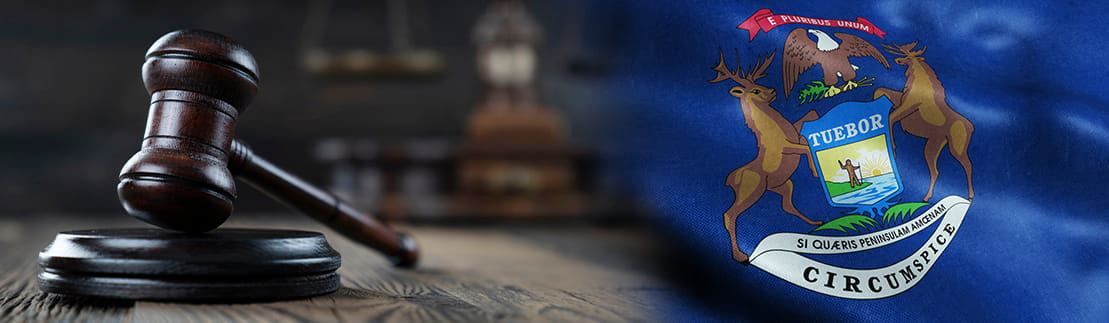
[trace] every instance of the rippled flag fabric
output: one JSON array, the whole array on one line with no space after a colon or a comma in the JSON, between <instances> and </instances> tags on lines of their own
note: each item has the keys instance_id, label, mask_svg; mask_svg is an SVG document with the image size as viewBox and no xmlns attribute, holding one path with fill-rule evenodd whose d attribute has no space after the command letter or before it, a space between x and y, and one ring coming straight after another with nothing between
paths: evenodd
<instances>
[{"instance_id":1,"label":"rippled flag fabric","mask_svg":"<svg viewBox=\"0 0 1109 323\"><path fill-rule=\"evenodd\" d=\"M1109 218L1105 214L1109 177L1109 102L1103 92L1109 72L1100 59L1109 48L1102 35L1107 5L1097 2L1075 3L930 1L824 2L798 1L649 1L623 4L628 22L613 92L626 128L615 141L623 153L624 177L656 210L666 240L678 252L669 272L684 289L667 310L676 318L753 319L801 318L838 321L931 320L1046 321L1109 321Z\"/></svg>"}]
</instances>

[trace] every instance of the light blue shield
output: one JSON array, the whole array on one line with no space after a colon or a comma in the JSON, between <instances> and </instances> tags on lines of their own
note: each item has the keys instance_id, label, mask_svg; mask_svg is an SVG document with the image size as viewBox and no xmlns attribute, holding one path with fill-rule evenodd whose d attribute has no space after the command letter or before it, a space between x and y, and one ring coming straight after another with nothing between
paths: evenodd
<instances>
[{"instance_id":1,"label":"light blue shield","mask_svg":"<svg viewBox=\"0 0 1109 323\"><path fill-rule=\"evenodd\" d=\"M832 206L861 208L878 207L885 204L888 199L900 193L903 187L897 169L890 143L890 126L887 120L892 103L885 96L870 102L847 102L837 105L817 120L805 123L800 132L807 140L817 168L820 175L827 200Z\"/></svg>"}]
</instances>

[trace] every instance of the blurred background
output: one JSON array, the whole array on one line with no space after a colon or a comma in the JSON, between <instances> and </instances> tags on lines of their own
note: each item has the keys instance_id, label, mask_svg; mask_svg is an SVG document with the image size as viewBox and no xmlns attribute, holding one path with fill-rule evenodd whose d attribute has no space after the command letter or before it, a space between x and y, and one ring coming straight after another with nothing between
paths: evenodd
<instances>
[{"instance_id":1,"label":"blurred background","mask_svg":"<svg viewBox=\"0 0 1109 323\"><path fill-rule=\"evenodd\" d=\"M615 4L598 1L452 1L448 4L425 0L317 1L195 1L187 3L132 1L73 1L54 6L30 2L7 4L0 19L0 118L0 216L18 216L29 213L69 213L122 214L115 191L119 169L139 148L150 102L139 75L145 51L161 35L184 27L211 30L233 37L251 51L261 67L261 92L239 121L236 134L262 156L313 183L330 188L362 208L413 220L484 217L618 216L634 212L614 184L605 153L614 116L605 102L604 85L619 54L623 23ZM285 211L284 206L241 184L237 212ZM507 143L497 138L518 138Z\"/></svg>"},{"instance_id":2,"label":"blurred background","mask_svg":"<svg viewBox=\"0 0 1109 323\"><path fill-rule=\"evenodd\" d=\"M724 85L707 83L721 50L742 52L745 60L779 46L789 27L752 42L736 25L757 9L767 7L813 17L867 17L889 34L889 41L904 43L920 40L932 48L927 61L942 73L948 100L978 127L973 148L980 209L967 223L973 230L945 260L966 265L941 267L928 278L938 282L984 276L995 282L988 288L952 291L947 283L914 288L917 295L951 295L950 303L978 304L977 313L1026 314L1006 307L1018 303L1034 312L1060 304L1085 304L1100 297L1037 297L1055 280L1022 281L1013 271L1057 278L1055 270L1086 272L1105 256L1104 248L1075 248L1086 251L1032 271L1016 265L1042 262L1048 247L1030 229L1059 227L1073 245L1091 246L1102 239L1104 198L1092 197L1109 177L1104 164L1109 125L1101 70L1085 63L1106 47L1093 32L1106 23L1102 4L1078 2L1043 3L879 0L850 6L837 2L756 3L751 1L463 0L392 0L214 1L166 2L107 0L6 3L0 16L0 218L15 219L42 214L76 214L128 221L114 191L121 166L139 149L150 103L139 73L148 47L163 34L183 28L207 29L232 37L252 53L261 69L261 92L239 120L236 135L273 163L343 197L359 208L398 222L440 223L491 219L541 223L553 219L642 224L644 209L654 210L655 230L633 230L640 252L604 253L593 249L613 240L581 239L566 247L550 237L579 238L559 231L518 233L586 256L590 263L618 262L614 267L641 270L658 264L667 283L687 287L664 310L695 315L706 305L722 318L755 313L792 316L839 312L844 320L932 313L927 301L904 308L893 298L858 307L807 292L731 260L720 216L732 200L732 191L722 184L727 173L754 157L756 141ZM808 230L790 216L755 216L741 243L751 246L775 229ZM238 213L293 214L291 210L239 182ZM815 182L798 182L798 208L833 216ZM793 121L811 107L827 111L830 101L803 108L782 96L775 104ZM904 71L896 66L877 75L888 86L900 86ZM761 200L753 212L781 213L777 196ZM962 182L945 175L940 190L962 192ZM926 178L921 157L899 164L916 168L916 181ZM1036 26L1053 26L1074 32L1042 33ZM963 174L959 168L948 168L944 174ZM944 167L955 167L944 152ZM850 95L870 100L861 90ZM596 236L618 236L608 229ZM1047 159L1050 165L1023 162ZM776 85L776 75L762 82Z\"/></svg>"}]
</instances>

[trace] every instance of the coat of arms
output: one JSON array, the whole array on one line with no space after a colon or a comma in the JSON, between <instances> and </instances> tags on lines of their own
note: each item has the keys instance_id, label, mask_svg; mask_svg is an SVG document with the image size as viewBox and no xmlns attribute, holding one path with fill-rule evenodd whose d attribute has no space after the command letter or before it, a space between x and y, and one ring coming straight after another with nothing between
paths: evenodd
<instances>
[{"instance_id":1,"label":"coat of arms","mask_svg":"<svg viewBox=\"0 0 1109 323\"><path fill-rule=\"evenodd\" d=\"M855 299L873 299L894 296L916 285L951 243L973 199L972 168L968 152L974 128L970 121L947 105L943 84L923 57L926 47L917 48L918 42L901 45L892 42L881 45L896 65L905 67L903 90L877 86L877 80L857 64L872 59L869 68L891 68L887 56L861 36L843 32L829 33L821 29L843 28L866 32L884 40L887 34L865 18L848 21L775 14L762 8L738 27L750 31L750 38L784 24L808 24L816 27L793 29L782 43L781 69L785 99L790 100L790 92L797 82L805 86L793 101L797 108L818 101L836 100L849 91L868 93L866 101L841 101L822 111L809 110L796 121L788 121L774 104L780 93L773 88L756 82L766 76L775 59L776 50L756 59L749 69L743 69L737 49L734 70L728 67L723 50L714 69L716 76L709 83L733 81L727 93L738 101L745 123L757 140L758 153L755 159L733 170L724 181L736 195L723 217L731 245L731 256L739 263L755 266L798 286L827 295ZM797 217L812 229L801 232L780 232L764 237L751 251L737 241L736 232L744 226L740 217L769 191L781 196L781 212ZM896 158L920 158L920 151L899 151L893 136L898 130L924 140L923 157L929 171L929 187L922 199L906 202L900 195L905 189L902 175L918 176L922 174L902 174ZM821 255L845 255L883 248L925 231L932 231L926 243L894 263L875 268L854 268L848 261L838 262ZM930 204L939 174L937 164L945 148L965 171L968 196L950 195ZM822 189L827 206L824 210L796 208L794 194L800 180ZM805 81L806 71L820 65L821 78ZM803 164L809 169L800 176L793 176Z\"/></svg>"}]
</instances>

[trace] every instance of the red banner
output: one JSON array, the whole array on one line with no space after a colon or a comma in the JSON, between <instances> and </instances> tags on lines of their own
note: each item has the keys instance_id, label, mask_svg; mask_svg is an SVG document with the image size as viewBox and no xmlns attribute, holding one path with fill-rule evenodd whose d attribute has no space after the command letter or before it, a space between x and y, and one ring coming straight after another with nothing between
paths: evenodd
<instances>
[{"instance_id":1,"label":"red banner","mask_svg":"<svg viewBox=\"0 0 1109 323\"><path fill-rule=\"evenodd\" d=\"M821 19L790 15L777 15L773 13L768 9L760 9L738 26L737 28L749 31L750 41L754 39L758 31L768 32L772 29L781 25L797 23L828 27L834 27L851 28L873 34L883 39L887 33L881 30L869 21L861 17L857 17L856 21L839 20Z\"/></svg>"}]
</instances>

